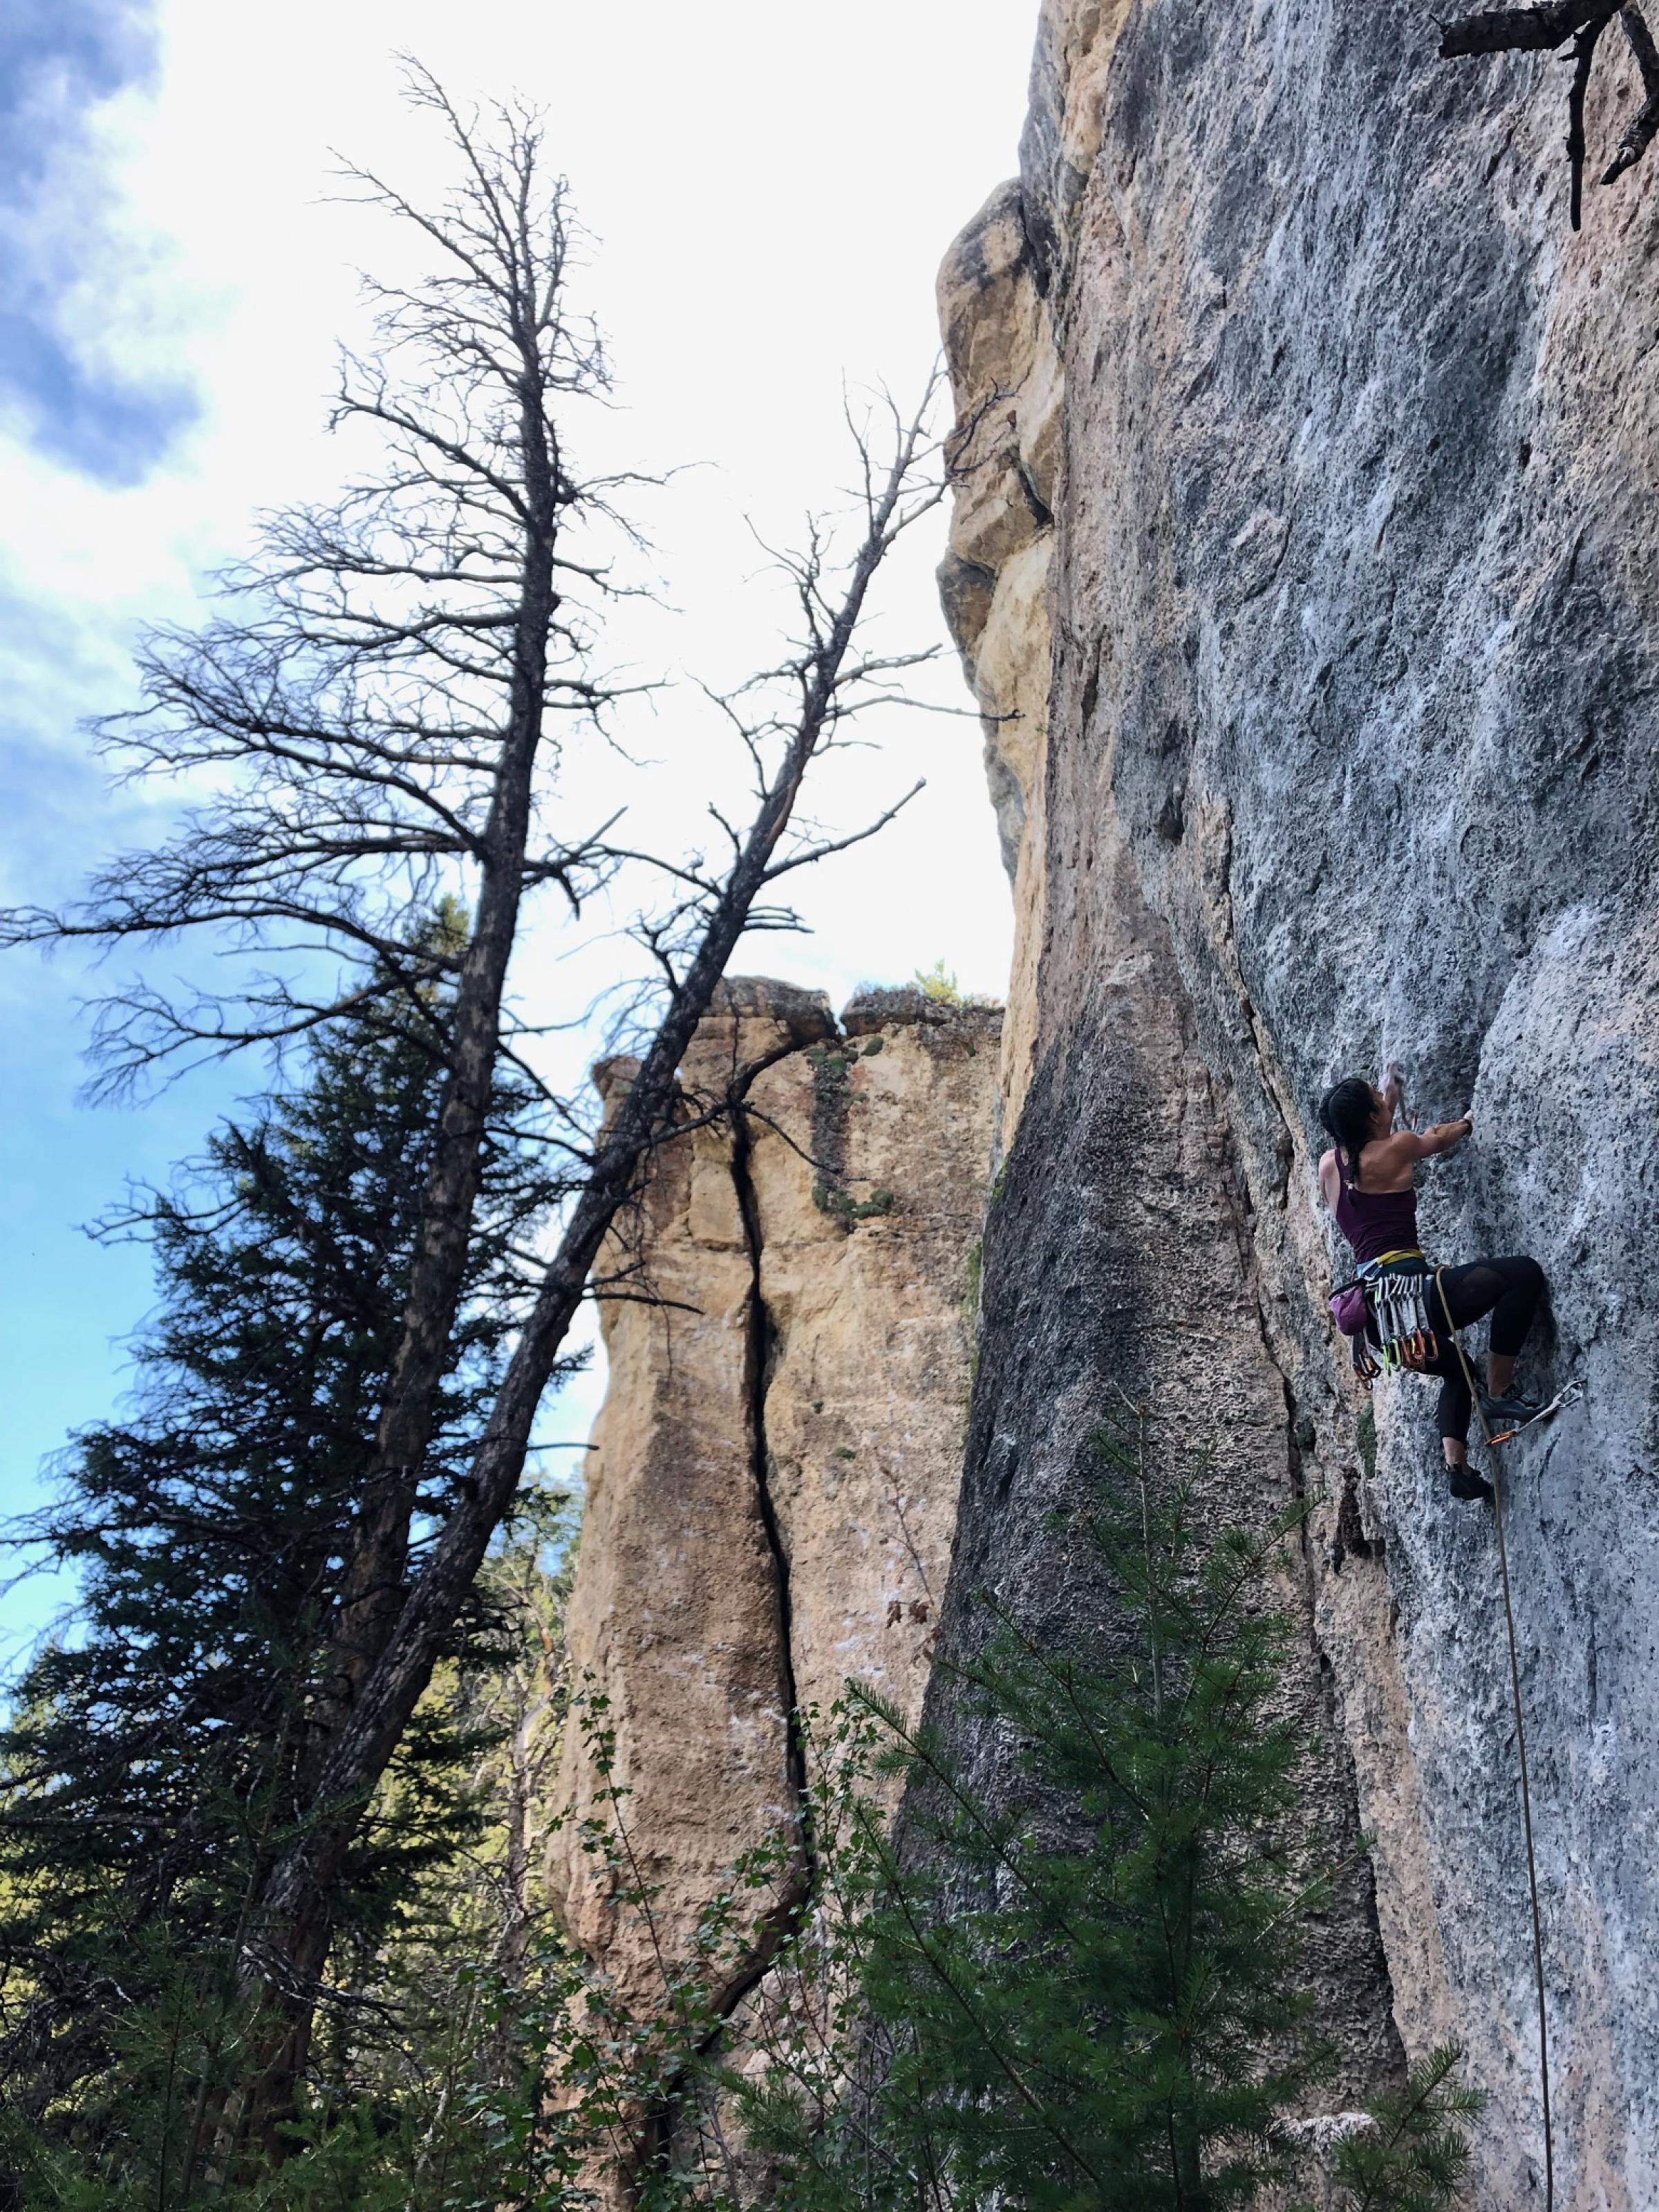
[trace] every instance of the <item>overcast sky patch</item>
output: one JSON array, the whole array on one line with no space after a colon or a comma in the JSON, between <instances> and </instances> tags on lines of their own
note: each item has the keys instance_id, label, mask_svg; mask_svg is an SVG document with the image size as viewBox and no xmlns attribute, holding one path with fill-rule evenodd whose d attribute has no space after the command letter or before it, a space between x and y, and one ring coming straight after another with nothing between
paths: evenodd
<instances>
[{"instance_id":1,"label":"overcast sky patch","mask_svg":"<svg viewBox=\"0 0 1659 2212\"><path fill-rule=\"evenodd\" d=\"M99 271L123 250L115 222L118 192L107 143L97 127L100 112L121 94L153 84L158 64L154 0L8 0L0 13L0 405L14 434L50 458L112 485L140 482L198 412L194 392L176 380L125 370L116 358L120 333L103 331L89 343L85 295L104 293Z\"/></svg>"}]
</instances>

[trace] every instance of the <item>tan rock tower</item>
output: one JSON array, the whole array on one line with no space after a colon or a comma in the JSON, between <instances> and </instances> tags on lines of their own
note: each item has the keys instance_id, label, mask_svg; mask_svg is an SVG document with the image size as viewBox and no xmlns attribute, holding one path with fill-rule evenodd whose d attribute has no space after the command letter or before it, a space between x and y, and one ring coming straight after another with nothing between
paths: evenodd
<instances>
[{"instance_id":1,"label":"tan rock tower","mask_svg":"<svg viewBox=\"0 0 1659 2212\"><path fill-rule=\"evenodd\" d=\"M590 1455L588 1501L568 1627L572 1683L606 1695L630 1844L644 1884L659 1887L654 1936L616 1909L575 1833L600 1782L578 1730L567 1741L559 1799L578 1816L560 1832L550 1874L557 1908L586 1948L645 2003L660 1972L653 1952L684 1958L700 1912L739 1853L794 1817L804 1778L789 1711L832 1704L849 1674L866 1677L911 1715L920 1711L954 1526L971 1370L973 1264L991 1152L1000 1013L903 990L861 994L836 1024L826 999L773 981L732 978L701 1028L682 1070L686 1133L659 1152L643 1203L601 1261L610 1384ZM629 1062L611 1060L597 1075L608 1097L629 1079ZM770 1935L759 1906L754 1950L762 1958Z\"/></svg>"}]
</instances>

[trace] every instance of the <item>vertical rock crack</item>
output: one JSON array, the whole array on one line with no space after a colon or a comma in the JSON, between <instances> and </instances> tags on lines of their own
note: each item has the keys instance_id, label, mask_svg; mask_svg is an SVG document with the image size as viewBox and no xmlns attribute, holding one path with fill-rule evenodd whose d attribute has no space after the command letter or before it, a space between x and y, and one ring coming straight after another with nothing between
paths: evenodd
<instances>
[{"instance_id":1,"label":"vertical rock crack","mask_svg":"<svg viewBox=\"0 0 1659 2212\"><path fill-rule=\"evenodd\" d=\"M770 1054L750 1069L728 1095L731 1176L750 1272L744 1321L744 1385L747 1408L751 1469L758 1513L773 1571L779 1670L784 1700L786 1775L797 1836L798 1862L777 1899L757 1923L747 1958L713 1999L718 2025L699 2044L697 2056L705 2057L719 2045L734 2013L763 1978L817 1886L806 1763L793 1648L793 1606L789 1559L771 1489L765 1404L775 1333L761 1282L763 1249L757 1196L751 1170L752 1137L740 1091L759 1070L788 1056L787 1052ZM629 2203L638 2203L640 2178L671 2155L685 2119L690 2061L665 2087L645 2116L628 2191Z\"/></svg>"},{"instance_id":2,"label":"vertical rock crack","mask_svg":"<svg viewBox=\"0 0 1659 2212\"><path fill-rule=\"evenodd\" d=\"M793 1646L793 1625L790 1564L772 1491L765 1407L776 1331L763 1292L762 1274L763 1249L757 1197L751 1170L752 1137L743 1104L735 1103L731 1115L731 1172L750 1268L744 1362L753 1480L758 1512L773 1568L780 1670L786 1705L786 1765L800 1836L805 1888L810 1893L812 1875L805 1748L800 1719Z\"/></svg>"}]
</instances>

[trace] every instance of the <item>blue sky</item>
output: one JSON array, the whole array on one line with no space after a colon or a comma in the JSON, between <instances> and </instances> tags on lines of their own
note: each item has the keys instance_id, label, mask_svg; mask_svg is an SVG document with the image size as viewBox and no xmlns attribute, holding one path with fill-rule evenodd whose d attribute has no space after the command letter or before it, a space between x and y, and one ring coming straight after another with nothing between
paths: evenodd
<instances>
[{"instance_id":1,"label":"blue sky","mask_svg":"<svg viewBox=\"0 0 1659 2212\"><path fill-rule=\"evenodd\" d=\"M10 442L94 484L131 486L163 465L199 410L188 382L127 373L105 346L79 343L77 303L119 240L104 218L115 189L94 121L120 95L152 89L159 60L154 9L118 0L12 0L0 15L0 419ZM23 1504L70 1424L108 1410L122 1386L122 1340L149 1304L149 1269L142 1250L95 1249L76 1233L118 1195L124 1176L162 1177L219 1105L222 1083L175 1093L144 1115L78 1108L84 1032L75 1003L89 982L83 963L59 959L47 970L14 959L0 969L0 1085L10 1139L0 1188L0 1247L7 1254L4 1326L0 1334L0 1401L6 1407L0 1505ZM26 517L18 516L0 589L0 741L6 759L5 880L8 895L49 902L72 890L90 851L143 836L146 809L116 803L82 745L65 742L80 715L111 703L125 687L123 641L27 579ZM33 1579L0 1607L0 1663L65 1600L62 1584Z\"/></svg>"},{"instance_id":2,"label":"blue sky","mask_svg":"<svg viewBox=\"0 0 1659 2212\"><path fill-rule=\"evenodd\" d=\"M695 461L647 514L674 608L630 616L615 638L618 658L726 684L774 655L776 608L749 525L777 539L848 478L839 417L844 385L881 376L914 390L935 347L933 276L950 238L1014 163L1036 0L846 0L836 15L779 0L723 0L711 11L662 0L601 10L586 0L290 0L280 12L202 0L9 0L0 12L0 900L51 903L71 896L92 865L158 832L168 799L110 789L79 725L129 698L132 641L145 620L191 620L205 608L213 569L245 548L259 507L327 491L341 465L321 430L336 341L361 331L355 274L386 241L331 198L331 149L391 170L420 192L432 145L398 105L394 51L415 51L463 97L521 92L548 106L550 138L595 241L584 281L611 337L621 404L599 430L603 459L645 469ZM124 1389L124 1340L151 1301L144 1253L91 1244L77 1232L135 1179L161 1182L234 1100L260 1088L258 1066L213 1069L127 1109L84 1103L85 998L106 981L79 959L0 958L0 1076L9 1140L0 1176L0 1512L39 1501L43 1466L72 1427L107 1415ZM896 722L877 752L849 756L822 788L827 813L855 820L924 774L923 800L877 844L800 880L812 934L741 948L737 963L846 994L944 959L969 989L1002 990L1010 924L974 722L923 714ZM707 736L677 696L641 722L646 830L702 809ZM939 638L931 575L944 525L890 578L889 639ZM0 1662L36 1633L71 1592L35 1582L0 1600ZM528 945L520 985L539 1005L565 1005L571 991L551 939ZM551 1415L556 1434L580 1430L599 1378ZM211 957L170 948L151 977ZM934 696L960 705L960 678L942 665ZM568 1044L571 1078L594 1039Z\"/></svg>"},{"instance_id":3,"label":"blue sky","mask_svg":"<svg viewBox=\"0 0 1659 2212\"><path fill-rule=\"evenodd\" d=\"M9 0L0 17L0 403L21 417L24 434L52 457L109 483L132 483L159 465L198 410L189 383L158 374L134 375L79 337L74 326L80 279L93 272L113 242L100 224L110 182L89 124L119 94L153 87L159 61L155 11L147 0Z\"/></svg>"}]
</instances>

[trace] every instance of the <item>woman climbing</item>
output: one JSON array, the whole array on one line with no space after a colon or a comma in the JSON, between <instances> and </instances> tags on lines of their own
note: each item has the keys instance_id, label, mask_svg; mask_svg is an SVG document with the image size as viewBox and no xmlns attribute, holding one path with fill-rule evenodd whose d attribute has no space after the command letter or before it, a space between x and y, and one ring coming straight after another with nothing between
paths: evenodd
<instances>
[{"instance_id":1,"label":"woman climbing","mask_svg":"<svg viewBox=\"0 0 1659 2212\"><path fill-rule=\"evenodd\" d=\"M1536 1261L1525 1255L1486 1258L1435 1274L1419 1247L1414 1176L1417 1162L1449 1152L1472 1133L1468 1117L1418 1132L1395 1127L1402 1094L1401 1072L1391 1066L1380 1091L1359 1076L1346 1078L1326 1094L1319 1115L1334 1144L1319 1163L1321 1188L1352 1252L1364 1301L1364 1340L1376 1358L1356 1345L1357 1362L1370 1374L1382 1366L1401 1366L1441 1378L1438 1424L1452 1495L1460 1499L1491 1498L1492 1486L1467 1465L1467 1433L1473 1405L1451 1331L1491 1315L1486 1385L1480 1396L1487 1425L1513 1429L1534 1417L1540 1407L1512 1389L1515 1363L1544 1293L1545 1275Z\"/></svg>"}]
</instances>

